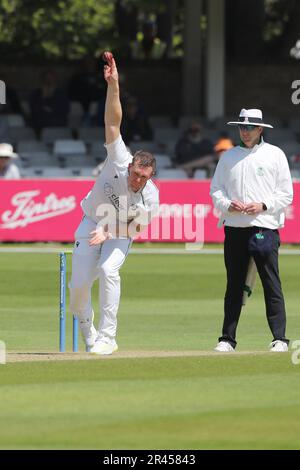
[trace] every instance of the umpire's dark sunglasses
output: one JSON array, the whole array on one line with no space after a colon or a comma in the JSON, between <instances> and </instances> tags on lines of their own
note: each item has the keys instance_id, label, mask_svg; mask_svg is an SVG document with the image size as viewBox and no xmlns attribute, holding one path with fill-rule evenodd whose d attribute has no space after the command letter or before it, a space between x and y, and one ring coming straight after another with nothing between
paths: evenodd
<instances>
[{"instance_id":1,"label":"umpire's dark sunglasses","mask_svg":"<svg viewBox=\"0 0 300 470\"><path fill-rule=\"evenodd\" d=\"M250 132L254 130L257 126L248 124L241 124L239 125L238 126L239 130L243 131L247 131Z\"/></svg>"}]
</instances>

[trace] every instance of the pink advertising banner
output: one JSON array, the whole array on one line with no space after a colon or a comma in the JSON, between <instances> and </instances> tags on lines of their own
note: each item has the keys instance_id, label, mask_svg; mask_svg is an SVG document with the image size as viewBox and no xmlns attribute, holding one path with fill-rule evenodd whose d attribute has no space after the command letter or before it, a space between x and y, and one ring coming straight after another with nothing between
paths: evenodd
<instances>
[{"instance_id":1,"label":"pink advertising banner","mask_svg":"<svg viewBox=\"0 0 300 470\"><path fill-rule=\"evenodd\" d=\"M75 230L82 217L80 202L92 187L94 182L90 180L28 180L6 181L2 180L0 184L1 197L0 202L0 241L53 241L72 242ZM137 238L141 241L166 241L203 242L207 243L224 241L223 230L217 228L218 214L213 207L209 193L210 181L155 181L160 190L160 216L154 220L149 228ZM287 209L285 228L281 230L281 240L286 243L300 243L300 183L294 183L294 204Z\"/></svg>"}]
</instances>

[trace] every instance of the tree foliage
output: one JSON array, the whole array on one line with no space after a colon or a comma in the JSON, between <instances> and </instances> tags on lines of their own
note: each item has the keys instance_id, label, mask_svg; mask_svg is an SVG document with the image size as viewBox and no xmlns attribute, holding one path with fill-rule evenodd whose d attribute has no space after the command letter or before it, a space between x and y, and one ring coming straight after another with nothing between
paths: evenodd
<instances>
[{"instance_id":1,"label":"tree foliage","mask_svg":"<svg viewBox=\"0 0 300 470\"><path fill-rule=\"evenodd\" d=\"M114 3L110 0L70 0L47 0L0 0L0 51L2 59L11 59L16 60L26 57L27 60L31 58L39 59L76 59L88 54L94 55L97 51L106 47L114 40L113 19Z\"/></svg>"},{"instance_id":2,"label":"tree foliage","mask_svg":"<svg viewBox=\"0 0 300 470\"><path fill-rule=\"evenodd\" d=\"M182 24L178 25L178 17L181 17L183 0L49 0L0 0L0 52L2 61L15 61L25 59L30 61L59 60L75 60L87 55L95 55L106 48L115 49L124 47L124 42L132 40L137 33L139 25L145 17L149 18L160 19L169 14L170 2L175 2L177 14L169 30L171 35L171 27L175 29L173 39L178 37L177 30L182 30ZM159 33L164 34L164 24L159 21L158 26L163 25ZM121 15L116 14L121 6Z\"/></svg>"}]
</instances>

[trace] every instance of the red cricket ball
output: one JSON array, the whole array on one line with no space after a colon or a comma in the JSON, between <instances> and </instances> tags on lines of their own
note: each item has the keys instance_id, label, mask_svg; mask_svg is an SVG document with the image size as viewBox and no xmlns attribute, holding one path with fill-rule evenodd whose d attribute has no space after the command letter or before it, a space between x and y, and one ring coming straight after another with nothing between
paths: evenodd
<instances>
[{"instance_id":1,"label":"red cricket ball","mask_svg":"<svg viewBox=\"0 0 300 470\"><path fill-rule=\"evenodd\" d=\"M110 62L113 58L113 54L110 52L104 52L103 55L103 60L107 62Z\"/></svg>"}]
</instances>

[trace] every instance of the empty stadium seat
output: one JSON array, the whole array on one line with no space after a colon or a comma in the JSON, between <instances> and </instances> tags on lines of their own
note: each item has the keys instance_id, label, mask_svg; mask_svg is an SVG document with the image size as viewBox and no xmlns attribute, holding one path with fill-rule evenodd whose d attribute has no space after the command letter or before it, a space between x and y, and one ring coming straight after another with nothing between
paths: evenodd
<instances>
[{"instance_id":1,"label":"empty stadium seat","mask_svg":"<svg viewBox=\"0 0 300 470\"><path fill-rule=\"evenodd\" d=\"M96 115L98 113L99 109L99 103L98 101L94 101L90 103L89 110L89 114L92 116Z\"/></svg>"},{"instance_id":2,"label":"empty stadium seat","mask_svg":"<svg viewBox=\"0 0 300 470\"><path fill-rule=\"evenodd\" d=\"M239 110L237 114L238 115L226 115L215 118L212 122L212 126L214 129L221 130L226 129L230 126L227 125L227 122L232 121L234 122L237 121Z\"/></svg>"},{"instance_id":3,"label":"empty stadium seat","mask_svg":"<svg viewBox=\"0 0 300 470\"><path fill-rule=\"evenodd\" d=\"M7 114L6 117L8 126L13 128L14 127L25 127L25 122L23 116L19 114Z\"/></svg>"},{"instance_id":4,"label":"empty stadium seat","mask_svg":"<svg viewBox=\"0 0 300 470\"><path fill-rule=\"evenodd\" d=\"M299 154L300 154L300 144L296 141L289 141L287 142L281 142L279 146L284 152L288 158L289 159L292 155Z\"/></svg>"},{"instance_id":5,"label":"empty stadium seat","mask_svg":"<svg viewBox=\"0 0 300 470\"><path fill-rule=\"evenodd\" d=\"M99 141L103 143L105 142L105 133L104 128L100 127L89 127L91 128L86 127L88 128L83 128L79 130L79 136L81 140L88 144Z\"/></svg>"},{"instance_id":6,"label":"empty stadium seat","mask_svg":"<svg viewBox=\"0 0 300 470\"><path fill-rule=\"evenodd\" d=\"M162 169L169 168L172 166L172 162L169 156L168 155L160 154L154 154L154 155L156 159L156 163L157 169Z\"/></svg>"},{"instance_id":7,"label":"empty stadium seat","mask_svg":"<svg viewBox=\"0 0 300 470\"><path fill-rule=\"evenodd\" d=\"M178 128L168 127L170 128L164 128L156 129L155 132L155 141L159 143L164 142L169 140L173 140L177 141L180 137L182 133L180 129Z\"/></svg>"},{"instance_id":8,"label":"empty stadium seat","mask_svg":"<svg viewBox=\"0 0 300 470\"><path fill-rule=\"evenodd\" d=\"M39 168L35 168L35 170L36 174L43 178L69 178L73 176L72 169L70 168L47 167L46 167L43 167Z\"/></svg>"},{"instance_id":9,"label":"empty stadium seat","mask_svg":"<svg viewBox=\"0 0 300 470\"><path fill-rule=\"evenodd\" d=\"M298 169L291 169L291 175L293 180L296 179L300 179L300 170Z\"/></svg>"},{"instance_id":10,"label":"empty stadium seat","mask_svg":"<svg viewBox=\"0 0 300 470\"><path fill-rule=\"evenodd\" d=\"M272 129L269 129L264 131L265 135L265 141L275 145L279 145L279 147L282 142L294 141L296 140L296 136L294 131L292 129L286 128L276 128Z\"/></svg>"},{"instance_id":11,"label":"empty stadium seat","mask_svg":"<svg viewBox=\"0 0 300 470\"><path fill-rule=\"evenodd\" d=\"M204 169L197 169L194 174L194 179L201 180L206 179L207 177L207 171Z\"/></svg>"},{"instance_id":12,"label":"empty stadium seat","mask_svg":"<svg viewBox=\"0 0 300 470\"><path fill-rule=\"evenodd\" d=\"M25 114L29 116L31 112L30 107L29 101L27 100L22 100L21 103L22 110L23 110Z\"/></svg>"},{"instance_id":13,"label":"empty stadium seat","mask_svg":"<svg viewBox=\"0 0 300 470\"><path fill-rule=\"evenodd\" d=\"M79 168L74 167L69 169L71 170L73 175L75 176L87 178L96 178L93 176L93 172L95 168L96 167L89 167Z\"/></svg>"},{"instance_id":14,"label":"empty stadium seat","mask_svg":"<svg viewBox=\"0 0 300 470\"><path fill-rule=\"evenodd\" d=\"M54 144L55 141L60 139L64 139L64 140L68 139L72 139L72 133L70 129L66 127L47 127L43 129L41 136L42 141L46 143L47 144Z\"/></svg>"},{"instance_id":15,"label":"empty stadium seat","mask_svg":"<svg viewBox=\"0 0 300 470\"><path fill-rule=\"evenodd\" d=\"M162 142L158 143L157 144L158 148L160 153L165 154L172 156L175 154L175 148L177 143L177 139L167 139Z\"/></svg>"},{"instance_id":16,"label":"empty stadium seat","mask_svg":"<svg viewBox=\"0 0 300 470\"><path fill-rule=\"evenodd\" d=\"M195 116L188 115L180 117L179 122L179 127L181 131L181 132L186 130L187 129L188 129L191 124L196 122L200 124L205 127L209 127L211 125L210 124L207 118L199 116Z\"/></svg>"},{"instance_id":17,"label":"empty stadium seat","mask_svg":"<svg viewBox=\"0 0 300 470\"><path fill-rule=\"evenodd\" d=\"M79 129L82 124L82 120L84 112L81 103L80 103L76 101L72 101L70 104L70 110L68 118L68 124L69 128L74 129Z\"/></svg>"},{"instance_id":18,"label":"empty stadium seat","mask_svg":"<svg viewBox=\"0 0 300 470\"><path fill-rule=\"evenodd\" d=\"M171 127L171 118L168 116L151 116L150 118L149 116L149 121L152 128L155 129L163 127Z\"/></svg>"},{"instance_id":19,"label":"empty stadium seat","mask_svg":"<svg viewBox=\"0 0 300 470\"><path fill-rule=\"evenodd\" d=\"M22 141L31 141L35 140L35 134L32 128L28 127L13 127L9 129L10 141L15 145Z\"/></svg>"},{"instance_id":20,"label":"empty stadium seat","mask_svg":"<svg viewBox=\"0 0 300 470\"><path fill-rule=\"evenodd\" d=\"M132 142L131 142L129 146L132 153L133 155L136 151L141 150L143 150L147 152L153 153L158 150L158 144L157 146L156 142L150 141L140 141L134 142L136 141Z\"/></svg>"},{"instance_id":21,"label":"empty stadium seat","mask_svg":"<svg viewBox=\"0 0 300 470\"><path fill-rule=\"evenodd\" d=\"M38 153L42 152L46 152L48 150L46 144L42 142L35 140L30 140L26 141L20 141L17 146L17 152L20 153L34 153L38 152Z\"/></svg>"},{"instance_id":22,"label":"empty stadium seat","mask_svg":"<svg viewBox=\"0 0 300 470\"><path fill-rule=\"evenodd\" d=\"M158 171L158 175L157 177L158 179L171 180L180 180L187 179L187 175L185 171L181 169L162 169Z\"/></svg>"},{"instance_id":23,"label":"empty stadium seat","mask_svg":"<svg viewBox=\"0 0 300 470\"><path fill-rule=\"evenodd\" d=\"M67 140L56 140L54 144L53 153L58 156L73 155L84 155L87 153L87 149L85 143L81 140L65 139Z\"/></svg>"},{"instance_id":24,"label":"empty stadium seat","mask_svg":"<svg viewBox=\"0 0 300 470\"><path fill-rule=\"evenodd\" d=\"M96 166L96 162L94 158L90 155L87 154L83 155L77 154L79 155L67 155L67 154L62 157L59 157L59 159L62 163L63 168L64 167L85 167Z\"/></svg>"},{"instance_id":25,"label":"empty stadium seat","mask_svg":"<svg viewBox=\"0 0 300 470\"><path fill-rule=\"evenodd\" d=\"M90 149L90 155L94 158L96 162L99 162L105 159L107 155L106 149L104 146L103 142L98 141L92 143Z\"/></svg>"},{"instance_id":26,"label":"empty stadium seat","mask_svg":"<svg viewBox=\"0 0 300 470\"><path fill-rule=\"evenodd\" d=\"M32 167L27 167L29 168L21 168L20 171L21 178L36 178L41 176L42 172L42 169L37 176L37 172L36 174L37 169Z\"/></svg>"},{"instance_id":27,"label":"empty stadium seat","mask_svg":"<svg viewBox=\"0 0 300 470\"><path fill-rule=\"evenodd\" d=\"M35 153L20 152L19 155L21 160L26 167L31 166L31 167L48 166L58 166L58 161L55 155L53 155L46 151L42 152L33 152Z\"/></svg>"},{"instance_id":28,"label":"empty stadium seat","mask_svg":"<svg viewBox=\"0 0 300 470\"><path fill-rule=\"evenodd\" d=\"M292 116L288 121L288 127L295 132L299 134L300 132L300 116Z\"/></svg>"},{"instance_id":29,"label":"empty stadium seat","mask_svg":"<svg viewBox=\"0 0 300 470\"><path fill-rule=\"evenodd\" d=\"M283 128L285 127L285 123L283 119L277 116L271 114L263 113L263 121L271 125L275 128Z\"/></svg>"}]
</instances>

